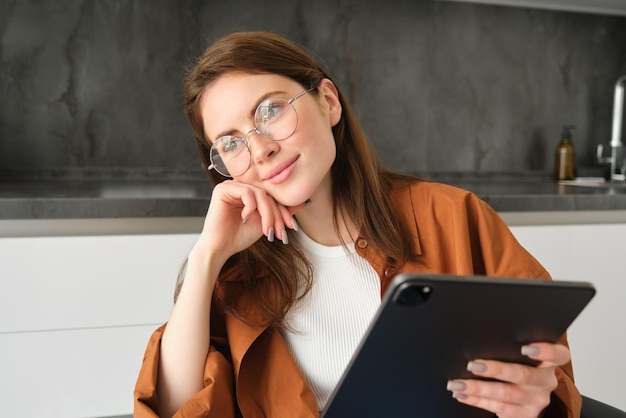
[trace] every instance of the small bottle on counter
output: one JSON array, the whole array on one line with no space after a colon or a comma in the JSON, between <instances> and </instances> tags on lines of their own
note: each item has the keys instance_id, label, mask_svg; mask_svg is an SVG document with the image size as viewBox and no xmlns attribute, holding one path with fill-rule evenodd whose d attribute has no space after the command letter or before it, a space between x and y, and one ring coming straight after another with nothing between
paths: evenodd
<instances>
[{"instance_id":1,"label":"small bottle on counter","mask_svg":"<svg viewBox=\"0 0 626 418\"><path fill-rule=\"evenodd\" d=\"M572 131L576 128L573 126L564 126L561 133L561 139L555 150L554 177L555 180L571 180L575 179L575 150L572 141Z\"/></svg>"}]
</instances>

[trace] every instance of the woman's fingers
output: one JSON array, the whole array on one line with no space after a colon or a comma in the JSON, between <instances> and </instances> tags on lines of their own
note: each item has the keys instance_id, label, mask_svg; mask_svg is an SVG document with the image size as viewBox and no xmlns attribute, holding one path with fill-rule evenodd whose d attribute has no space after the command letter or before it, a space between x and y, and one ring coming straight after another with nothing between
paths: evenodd
<instances>
[{"instance_id":1,"label":"woman's fingers","mask_svg":"<svg viewBox=\"0 0 626 418\"><path fill-rule=\"evenodd\" d=\"M548 387L552 390L556 385L553 369L554 367L546 367L540 368L519 364L485 360L476 360L468 363L468 370L478 376L490 378L509 383L520 385L538 387Z\"/></svg>"},{"instance_id":2,"label":"woman's fingers","mask_svg":"<svg viewBox=\"0 0 626 418\"><path fill-rule=\"evenodd\" d=\"M243 207L240 214L243 223L247 223L252 215L257 211L257 203L256 199L252 190L248 188L242 188L240 192L240 197Z\"/></svg>"},{"instance_id":3,"label":"woman's fingers","mask_svg":"<svg viewBox=\"0 0 626 418\"><path fill-rule=\"evenodd\" d=\"M499 382L490 382L473 380L461 381L461 383L467 383L466 389L459 391L454 391L453 395L459 402L489 411L502 418L514 417L521 418L536 418L550 404L550 395L551 391L540 390L530 387L524 388L510 384ZM459 381L451 381L448 385L458 385Z\"/></svg>"},{"instance_id":4,"label":"woman's fingers","mask_svg":"<svg viewBox=\"0 0 626 418\"><path fill-rule=\"evenodd\" d=\"M257 212L260 219L262 232L270 242L274 240L276 228L276 218L279 213L277 209L275 200L264 191L264 190L247 186L254 196L256 213Z\"/></svg>"},{"instance_id":5,"label":"woman's fingers","mask_svg":"<svg viewBox=\"0 0 626 418\"><path fill-rule=\"evenodd\" d=\"M541 362L537 367L518 364L487 360L475 360L468 363L467 369L477 376L490 380L462 379L449 381L447 388L459 402L474 406L491 411L500 417L537 417L550 401L550 394L557 387L558 383L555 372L556 366L566 364L570 359L570 353L567 347L548 343L537 343L522 347L522 354Z\"/></svg>"},{"instance_id":6,"label":"woman's fingers","mask_svg":"<svg viewBox=\"0 0 626 418\"><path fill-rule=\"evenodd\" d=\"M510 398L507 402L501 398L492 398L469 393L455 393L453 396L461 403L489 411L501 418L537 418L541 413L549 404L550 400L550 396L543 393L538 393L537 396L529 396L519 397L519 401L513 402ZM498 383L490 382L481 382L491 385L498 385ZM516 394L515 390L507 393Z\"/></svg>"},{"instance_id":7,"label":"woman's fingers","mask_svg":"<svg viewBox=\"0 0 626 418\"><path fill-rule=\"evenodd\" d=\"M571 353L567 347L559 344L543 343L534 343L522 347L522 354L526 355L530 358L543 362L537 367L563 366L571 361Z\"/></svg>"},{"instance_id":8,"label":"woman's fingers","mask_svg":"<svg viewBox=\"0 0 626 418\"><path fill-rule=\"evenodd\" d=\"M262 189L233 181L229 181L219 184L225 189L222 198L227 205L240 208L239 216L242 224L246 224L246 228L260 228L261 234L265 236L267 240L271 242L277 239L281 241L285 244L289 243L287 229L296 229L297 225L294 220L292 214L305 205L303 204L297 207L287 208L277 203L272 196Z\"/></svg>"},{"instance_id":9,"label":"woman's fingers","mask_svg":"<svg viewBox=\"0 0 626 418\"><path fill-rule=\"evenodd\" d=\"M448 389L453 391L453 395L459 402L490 411L500 417L536 418L550 403L550 394L553 389L539 388L528 386L522 386L503 382L485 381L469 379L448 382Z\"/></svg>"}]
</instances>

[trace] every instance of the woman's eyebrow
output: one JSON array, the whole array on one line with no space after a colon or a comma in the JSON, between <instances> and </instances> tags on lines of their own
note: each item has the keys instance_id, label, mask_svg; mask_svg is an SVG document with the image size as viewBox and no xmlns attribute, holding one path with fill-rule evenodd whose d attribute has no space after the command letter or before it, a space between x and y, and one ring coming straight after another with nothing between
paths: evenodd
<instances>
[{"instance_id":1,"label":"woman's eyebrow","mask_svg":"<svg viewBox=\"0 0 626 418\"><path fill-rule=\"evenodd\" d=\"M270 97L281 94L287 94L287 92L282 90L274 90L276 91L271 91L264 94L257 99L254 103L256 103L250 110L249 114L251 119L253 119L256 111L258 107L262 102ZM238 132L238 129L231 129L216 135L216 140L221 137L229 135L230 136L235 136L234 133Z\"/></svg>"}]
</instances>

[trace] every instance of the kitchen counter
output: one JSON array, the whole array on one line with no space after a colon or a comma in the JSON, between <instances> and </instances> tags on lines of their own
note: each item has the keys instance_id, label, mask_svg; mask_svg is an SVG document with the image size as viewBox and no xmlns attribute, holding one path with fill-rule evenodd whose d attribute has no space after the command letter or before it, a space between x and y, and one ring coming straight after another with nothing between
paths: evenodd
<instances>
[{"instance_id":1,"label":"kitchen counter","mask_svg":"<svg viewBox=\"0 0 626 418\"><path fill-rule=\"evenodd\" d=\"M22 179L20 180L0 180L0 219L61 219L96 218L174 217L201 216L206 213L212 188L208 180L180 179L91 179L87 180L73 179L40 180Z\"/></svg>"},{"instance_id":2,"label":"kitchen counter","mask_svg":"<svg viewBox=\"0 0 626 418\"><path fill-rule=\"evenodd\" d=\"M488 176L471 178L458 176L434 177L434 180L453 185L473 192L484 200L498 212L508 212L565 211L595 211L626 210L626 183L602 183L598 181L567 181L557 182L546 176L521 177L507 176Z\"/></svg>"},{"instance_id":3,"label":"kitchen counter","mask_svg":"<svg viewBox=\"0 0 626 418\"><path fill-rule=\"evenodd\" d=\"M205 215L209 203L212 187L204 172L161 169L97 169L88 169L12 170L0 170L0 220L53 219L151 218L192 217Z\"/></svg>"},{"instance_id":4,"label":"kitchen counter","mask_svg":"<svg viewBox=\"0 0 626 418\"><path fill-rule=\"evenodd\" d=\"M0 220L138 218L173 218L204 217L210 198L212 187L202 172L175 176L170 173L146 175L130 175L124 174L110 175L92 174L79 176L75 175L55 175L38 178L34 176L11 177L0 172ZM593 187L587 184L576 185L555 182L546 174L499 174L453 174L421 175L421 177L457 186L474 192L500 213L569 212L600 212L610 220L612 212L626 213L626 184L615 184L611 186Z\"/></svg>"}]
</instances>

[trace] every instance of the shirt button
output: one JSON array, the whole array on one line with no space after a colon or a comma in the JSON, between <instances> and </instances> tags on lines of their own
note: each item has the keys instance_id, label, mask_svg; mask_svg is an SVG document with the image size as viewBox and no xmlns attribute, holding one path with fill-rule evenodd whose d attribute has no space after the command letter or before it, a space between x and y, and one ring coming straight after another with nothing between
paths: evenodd
<instances>
[{"instance_id":1,"label":"shirt button","mask_svg":"<svg viewBox=\"0 0 626 418\"><path fill-rule=\"evenodd\" d=\"M366 239L360 238L362 239L358 239L357 244L358 247L362 249L366 248L368 245L368 243Z\"/></svg>"}]
</instances>

